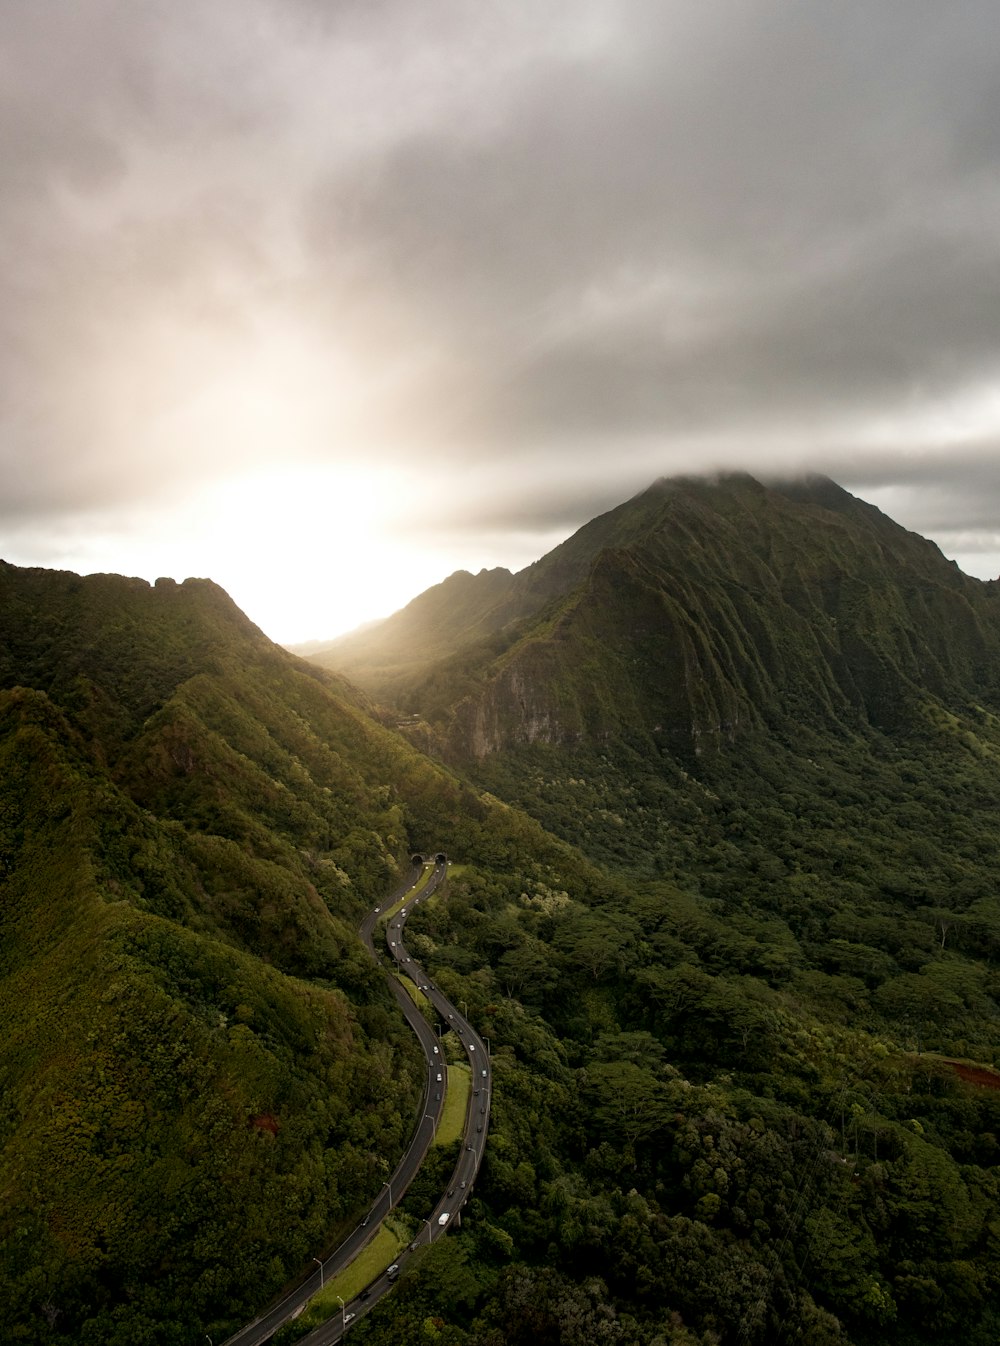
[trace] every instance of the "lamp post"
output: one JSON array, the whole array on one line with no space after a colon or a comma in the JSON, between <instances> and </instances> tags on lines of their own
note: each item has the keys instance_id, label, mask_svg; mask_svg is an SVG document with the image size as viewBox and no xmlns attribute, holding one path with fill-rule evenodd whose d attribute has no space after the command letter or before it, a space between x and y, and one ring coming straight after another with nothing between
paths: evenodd
<instances>
[{"instance_id":1,"label":"lamp post","mask_svg":"<svg viewBox=\"0 0 1000 1346\"><path fill-rule=\"evenodd\" d=\"M324 1282L323 1263L319 1258L313 1256L313 1260L318 1265L320 1274L320 1289L323 1289Z\"/></svg>"},{"instance_id":2,"label":"lamp post","mask_svg":"<svg viewBox=\"0 0 1000 1346\"><path fill-rule=\"evenodd\" d=\"M342 1311L342 1328L346 1328L346 1308L345 1303L340 1295L334 1295L340 1303Z\"/></svg>"},{"instance_id":3,"label":"lamp post","mask_svg":"<svg viewBox=\"0 0 1000 1346\"><path fill-rule=\"evenodd\" d=\"M436 1133L436 1118L430 1114L424 1114L424 1118L430 1121L432 1126L432 1140Z\"/></svg>"},{"instance_id":4,"label":"lamp post","mask_svg":"<svg viewBox=\"0 0 1000 1346\"><path fill-rule=\"evenodd\" d=\"M388 1196L389 1208L391 1211L392 1205L391 1180L383 1184L384 1187L388 1189Z\"/></svg>"}]
</instances>

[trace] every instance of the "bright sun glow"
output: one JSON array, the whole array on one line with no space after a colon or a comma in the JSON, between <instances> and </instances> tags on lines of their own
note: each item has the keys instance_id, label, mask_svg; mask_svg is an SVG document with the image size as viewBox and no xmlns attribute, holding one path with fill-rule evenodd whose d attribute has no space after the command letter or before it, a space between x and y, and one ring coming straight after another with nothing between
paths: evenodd
<instances>
[{"instance_id":1,"label":"bright sun glow","mask_svg":"<svg viewBox=\"0 0 1000 1346\"><path fill-rule=\"evenodd\" d=\"M409 511L430 508L425 487L407 473L377 467L292 465L287 468L262 468L203 488L167 512L134 513L127 535L98 518L84 520L80 533L63 537L58 567L85 573L110 572L137 575L152 581L160 576L210 578L217 582L270 638L285 643L332 637L366 621L387 615L445 576L442 556L418 550L396 534L400 522ZM16 548L7 555L15 564L35 564L31 555L18 555Z\"/></svg>"},{"instance_id":2,"label":"bright sun glow","mask_svg":"<svg viewBox=\"0 0 1000 1346\"><path fill-rule=\"evenodd\" d=\"M259 470L207 490L191 510L192 548L205 559L205 569L272 639L290 641L333 634L395 610L440 574L415 575L412 554L395 542L393 525L417 494L413 483L391 470L319 466Z\"/></svg>"}]
</instances>

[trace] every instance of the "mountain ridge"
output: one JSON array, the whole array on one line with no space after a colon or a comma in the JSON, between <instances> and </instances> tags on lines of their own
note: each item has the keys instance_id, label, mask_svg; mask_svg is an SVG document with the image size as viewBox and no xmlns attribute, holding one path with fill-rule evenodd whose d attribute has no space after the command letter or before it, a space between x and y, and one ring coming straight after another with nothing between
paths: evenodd
<instances>
[{"instance_id":1,"label":"mountain ridge","mask_svg":"<svg viewBox=\"0 0 1000 1346\"><path fill-rule=\"evenodd\" d=\"M711 750L734 735L789 713L887 723L925 693L953 701L996 692L1000 641L998 585L963 575L937 548L823 476L763 483L743 473L711 478L660 479L644 492L591 522L546 556L506 581L503 601L478 614L468 594L461 641L450 628L448 654L387 679L362 667L361 640L344 668L378 699L393 694L404 711L427 719L445 756L461 762L519 742L601 736L630 726L611 710L617 690L634 705L636 694L648 703L635 728L665 738L682 757ZM640 669L659 663L664 675L640 694L623 660ZM380 630L381 650L390 650L396 629L391 618ZM419 597L404 611L412 619L433 616Z\"/></svg>"},{"instance_id":2,"label":"mountain ridge","mask_svg":"<svg viewBox=\"0 0 1000 1346\"><path fill-rule=\"evenodd\" d=\"M452 860L446 889L411 915L407 948L488 1040L494 1067L489 1146L463 1226L416 1258L412 1277L365 1321L373 1342L425 1341L429 1324L455 1346L560 1338L645 1346L800 1339L832 1346L994 1346L1000 1321L998 1020L1000 1001L1000 699L996 691L997 585L965 578L929 544L822 480L784 489L735 478L659 486L568 544L523 582L497 574L485 583L507 614L485 633L474 576L447 639L468 643L399 684L424 707L420 732L448 765L419 753L353 683L272 646L216 587L0 571L0 1066L8 1106L0 1121L0 1278L11 1336L34 1345L166 1346L230 1332L361 1218L415 1125L426 1071L355 937L356 918L389 890L413 850L444 849ZM429 1190L419 1181L402 1209L401 1240L418 1240Z\"/></svg>"}]
</instances>

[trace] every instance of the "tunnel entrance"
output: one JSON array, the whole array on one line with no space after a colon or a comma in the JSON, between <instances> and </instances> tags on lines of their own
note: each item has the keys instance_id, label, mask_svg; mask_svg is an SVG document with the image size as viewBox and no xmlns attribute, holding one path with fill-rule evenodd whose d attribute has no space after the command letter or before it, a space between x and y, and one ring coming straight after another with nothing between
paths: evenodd
<instances>
[{"instance_id":1,"label":"tunnel entrance","mask_svg":"<svg viewBox=\"0 0 1000 1346\"><path fill-rule=\"evenodd\" d=\"M415 853L412 856L412 864L415 866L422 866L424 862L423 854Z\"/></svg>"},{"instance_id":2,"label":"tunnel entrance","mask_svg":"<svg viewBox=\"0 0 1000 1346\"><path fill-rule=\"evenodd\" d=\"M446 863L447 859L446 854L442 852L436 853L435 859L436 863L441 864Z\"/></svg>"}]
</instances>

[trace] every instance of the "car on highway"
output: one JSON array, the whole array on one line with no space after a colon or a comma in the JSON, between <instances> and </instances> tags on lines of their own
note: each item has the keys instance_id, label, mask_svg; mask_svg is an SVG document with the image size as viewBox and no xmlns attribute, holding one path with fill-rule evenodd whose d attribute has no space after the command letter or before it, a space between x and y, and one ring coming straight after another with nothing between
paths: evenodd
<instances>
[{"instance_id":1,"label":"car on highway","mask_svg":"<svg viewBox=\"0 0 1000 1346\"><path fill-rule=\"evenodd\" d=\"M387 1269L386 1274L389 1280L393 1280L398 1277L400 1269L398 1263L392 1263Z\"/></svg>"},{"instance_id":2,"label":"car on highway","mask_svg":"<svg viewBox=\"0 0 1000 1346\"><path fill-rule=\"evenodd\" d=\"M449 1212L443 1212L438 1219L438 1225L443 1226L447 1224L450 1218Z\"/></svg>"}]
</instances>

